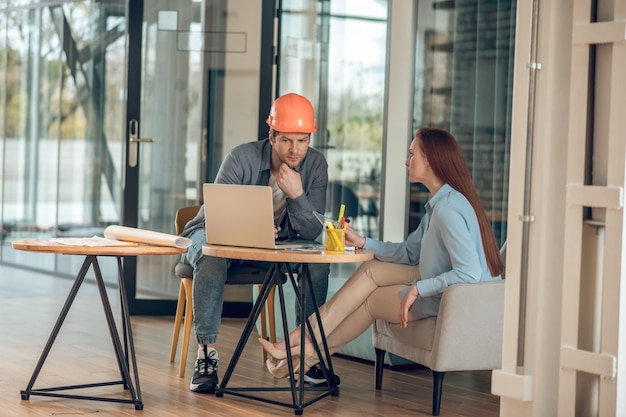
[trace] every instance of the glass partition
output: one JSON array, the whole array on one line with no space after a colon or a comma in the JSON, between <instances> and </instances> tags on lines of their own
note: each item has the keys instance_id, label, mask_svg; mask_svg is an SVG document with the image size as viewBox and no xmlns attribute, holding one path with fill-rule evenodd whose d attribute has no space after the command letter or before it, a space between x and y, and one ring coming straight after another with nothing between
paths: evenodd
<instances>
[{"instance_id":1,"label":"glass partition","mask_svg":"<svg viewBox=\"0 0 626 417\"><path fill-rule=\"evenodd\" d=\"M258 77L261 2L237 1L219 2L162 0L145 3L139 25L143 51L127 60L126 0L86 1L0 3L0 149L0 222L3 228L0 261L32 268L32 255L10 250L10 240L46 236L87 236L102 232L107 225L120 222L125 155L127 94L126 69L141 63L142 74L131 88L141 90L141 134L156 141L140 146L137 226L171 233L175 208L200 200L198 185L218 166L224 153L238 143L257 139L258 115L268 110L257 108L259 86L271 81ZM313 135L313 146L323 151L329 163L329 188L326 211L333 217L343 203L355 229L365 235L378 238L388 31L388 1L382 0L281 0L278 42L277 94L296 92L310 98L316 109L318 132ZM435 126L450 129L460 142L500 242L505 239L516 1L418 1L414 95L414 127ZM178 283L170 277L175 259L160 257L156 262L143 258L137 271L140 297L174 298ZM36 267L72 276L78 268L79 257L41 257ZM427 195L415 186L411 191L410 231L419 223Z\"/></svg>"},{"instance_id":2,"label":"glass partition","mask_svg":"<svg viewBox=\"0 0 626 417\"><path fill-rule=\"evenodd\" d=\"M506 226L511 125L511 111L516 1L451 1L419 1L416 40L415 82L414 89L414 129L425 126L442 128L450 131L459 142L484 205L491 218L493 228L500 243L506 239ZM409 232L416 228L424 212L424 204L428 199L428 193L418 185L412 185L411 194Z\"/></svg>"},{"instance_id":3,"label":"glass partition","mask_svg":"<svg viewBox=\"0 0 626 417\"><path fill-rule=\"evenodd\" d=\"M305 95L314 103L319 130L313 137L313 146L325 153L329 166L329 183L326 214L335 217L341 204L346 204L346 214L353 219L351 226L364 235L378 238L380 190L385 72L387 45L387 2L374 0L354 1L329 1L307 2L295 0L283 0L280 37L279 94L294 92Z\"/></svg>"},{"instance_id":4,"label":"glass partition","mask_svg":"<svg viewBox=\"0 0 626 417\"><path fill-rule=\"evenodd\" d=\"M144 2L141 47L141 84L140 115L141 137L153 139L153 143L142 144L139 167L138 228L174 233L174 218L178 208L199 204L202 200L202 183L212 181L225 153L238 144L257 140L260 47L259 36L261 29L261 2L251 2L247 0L193 1L155 0ZM172 278L173 268L179 260L179 256L143 257L137 258L137 299L176 299L180 281ZM226 301L250 300L250 287L245 287L240 295L226 288Z\"/></svg>"},{"instance_id":5,"label":"glass partition","mask_svg":"<svg viewBox=\"0 0 626 417\"><path fill-rule=\"evenodd\" d=\"M0 93L6 117L2 117L0 169L2 173L0 215L2 230L0 261L47 270L60 274L73 275L80 265L80 257L44 256L10 250L10 242L15 239L62 236L90 236L101 234L106 225L119 221L119 203L122 175L121 170L124 123L120 123L125 107L125 0L103 2L89 1L55 2L10 2L0 9ZM116 268L103 263L102 268ZM115 273L104 276L115 278Z\"/></svg>"}]
</instances>

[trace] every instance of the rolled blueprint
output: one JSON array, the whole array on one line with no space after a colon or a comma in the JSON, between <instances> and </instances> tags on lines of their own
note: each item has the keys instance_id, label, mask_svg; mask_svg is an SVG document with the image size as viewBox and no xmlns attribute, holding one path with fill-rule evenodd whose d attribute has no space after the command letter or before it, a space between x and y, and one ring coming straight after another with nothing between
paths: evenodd
<instances>
[{"instance_id":1,"label":"rolled blueprint","mask_svg":"<svg viewBox=\"0 0 626 417\"><path fill-rule=\"evenodd\" d=\"M160 246L168 246L180 248L188 248L192 243L191 239L175 235L147 230L124 226L114 225L110 225L104 231L104 237L110 239L114 239L122 241L142 243Z\"/></svg>"}]
</instances>

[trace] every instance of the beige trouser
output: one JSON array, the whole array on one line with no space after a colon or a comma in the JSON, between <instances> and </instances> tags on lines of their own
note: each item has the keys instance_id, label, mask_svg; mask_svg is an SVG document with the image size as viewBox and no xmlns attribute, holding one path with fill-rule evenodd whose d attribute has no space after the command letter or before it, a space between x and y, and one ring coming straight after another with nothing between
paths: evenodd
<instances>
[{"instance_id":1,"label":"beige trouser","mask_svg":"<svg viewBox=\"0 0 626 417\"><path fill-rule=\"evenodd\" d=\"M401 301L400 292L407 288L407 284L420 278L419 267L372 260L364 263L357 269L332 298L325 303L319 310L330 353L334 353L347 343L357 337L371 325L375 319L382 319L395 323L400 323L400 307ZM316 316L312 314L309 318L318 343L322 347ZM318 360L316 356L307 359L307 367L314 365ZM417 319L409 315L409 320Z\"/></svg>"}]
</instances>

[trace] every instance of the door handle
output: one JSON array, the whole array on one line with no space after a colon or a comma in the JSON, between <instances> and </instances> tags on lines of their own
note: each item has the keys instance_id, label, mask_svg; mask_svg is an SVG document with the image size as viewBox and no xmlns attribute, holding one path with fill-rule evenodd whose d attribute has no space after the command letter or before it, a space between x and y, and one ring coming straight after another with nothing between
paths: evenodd
<instances>
[{"instance_id":1,"label":"door handle","mask_svg":"<svg viewBox=\"0 0 626 417\"><path fill-rule=\"evenodd\" d=\"M129 123L129 166L134 168L137 164L138 144L139 142L146 143L150 143L155 142L150 138L138 138L138 120L132 119Z\"/></svg>"},{"instance_id":2,"label":"door handle","mask_svg":"<svg viewBox=\"0 0 626 417\"><path fill-rule=\"evenodd\" d=\"M202 134L201 147L201 162L204 163L206 162L207 156L206 148L207 144L207 129L203 128Z\"/></svg>"}]
</instances>

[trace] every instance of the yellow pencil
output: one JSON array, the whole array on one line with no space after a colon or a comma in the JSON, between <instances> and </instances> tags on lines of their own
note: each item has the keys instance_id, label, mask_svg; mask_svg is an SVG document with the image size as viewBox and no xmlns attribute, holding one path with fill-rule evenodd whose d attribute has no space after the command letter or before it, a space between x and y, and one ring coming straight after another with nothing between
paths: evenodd
<instances>
[{"instance_id":1,"label":"yellow pencil","mask_svg":"<svg viewBox=\"0 0 626 417\"><path fill-rule=\"evenodd\" d=\"M345 204L341 204L340 207L338 219L337 224L340 225L341 225L341 222L344 215L345 208Z\"/></svg>"}]
</instances>

